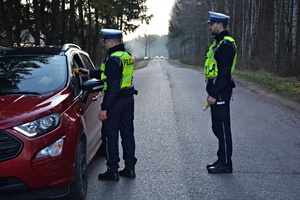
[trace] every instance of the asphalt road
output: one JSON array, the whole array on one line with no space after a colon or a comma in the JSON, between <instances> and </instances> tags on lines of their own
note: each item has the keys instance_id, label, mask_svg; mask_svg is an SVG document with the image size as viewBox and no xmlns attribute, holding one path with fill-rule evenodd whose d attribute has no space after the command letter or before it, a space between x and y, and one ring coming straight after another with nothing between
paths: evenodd
<instances>
[{"instance_id":1,"label":"asphalt road","mask_svg":"<svg viewBox=\"0 0 300 200\"><path fill-rule=\"evenodd\" d=\"M136 70L134 74L134 83L139 92L135 99L135 121L136 155L138 159L136 170L137 177L133 180L122 177L119 182L113 182L97 180L97 175L106 170L104 157L95 157L88 167L89 173L88 193L87 200L139 200L184 199L233 200L300 199L300 114L275 102L264 95L258 94L238 83L233 95L233 100L231 104L232 129L233 139L233 174L207 174L206 165L216 160L217 141L211 130L210 111L201 111L206 99L205 86L203 75L200 71L171 65L167 60L156 59L151 61L146 68ZM125 167L121 161L120 168Z\"/></svg>"}]
</instances>

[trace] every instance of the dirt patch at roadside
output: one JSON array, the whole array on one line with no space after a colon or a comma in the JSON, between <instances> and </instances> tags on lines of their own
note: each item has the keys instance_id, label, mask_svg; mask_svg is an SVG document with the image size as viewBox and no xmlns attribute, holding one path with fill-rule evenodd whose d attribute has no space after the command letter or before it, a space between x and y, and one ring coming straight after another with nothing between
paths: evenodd
<instances>
[{"instance_id":1,"label":"dirt patch at roadside","mask_svg":"<svg viewBox=\"0 0 300 200\"><path fill-rule=\"evenodd\" d=\"M255 93L261 96L269 99L273 103L277 105L279 105L296 112L299 114L300 114L300 103L296 102L292 100L287 97L284 97L276 93L276 91L274 91L266 89L259 85L252 82L248 81L236 76L234 76L234 79L237 85L239 85L245 87L254 93Z\"/></svg>"}]
</instances>

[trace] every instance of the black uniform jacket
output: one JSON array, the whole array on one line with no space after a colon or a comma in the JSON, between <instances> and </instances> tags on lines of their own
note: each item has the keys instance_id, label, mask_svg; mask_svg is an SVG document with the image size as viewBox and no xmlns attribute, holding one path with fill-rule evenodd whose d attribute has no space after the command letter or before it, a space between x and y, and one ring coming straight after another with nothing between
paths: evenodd
<instances>
[{"instance_id":1,"label":"black uniform jacket","mask_svg":"<svg viewBox=\"0 0 300 200\"><path fill-rule=\"evenodd\" d=\"M235 50L234 44L228 41L226 41L221 45L215 53L215 58L217 62L218 70L218 75L215 81L211 80L210 80L207 85L206 89L209 95L217 99L219 99L220 95L227 92L230 94L229 97L230 98L232 90L232 88L236 86L235 85L232 79L231 74L231 68L235 54L236 48ZM225 37L223 36L230 36L229 31L225 30L216 35L214 39L216 40L217 44Z\"/></svg>"},{"instance_id":2,"label":"black uniform jacket","mask_svg":"<svg viewBox=\"0 0 300 200\"><path fill-rule=\"evenodd\" d=\"M117 98L121 98L126 96L133 95L134 91L134 88L127 89L125 90L121 90L120 87L122 79L123 63L122 65L121 59L113 59L110 55L117 51L126 51L124 45L125 44L118 44L108 50L106 57L103 61L107 64L106 65L104 73L107 78L106 80L107 84L107 88L104 95L103 101L101 105L101 110L108 110ZM102 72L101 70L90 70L90 77L93 78L97 78L99 79Z\"/></svg>"}]
</instances>

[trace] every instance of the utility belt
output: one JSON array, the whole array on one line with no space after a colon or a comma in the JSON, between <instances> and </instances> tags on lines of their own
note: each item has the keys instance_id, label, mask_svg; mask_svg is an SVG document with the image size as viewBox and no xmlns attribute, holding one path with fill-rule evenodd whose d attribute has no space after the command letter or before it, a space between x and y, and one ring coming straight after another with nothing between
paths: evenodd
<instances>
[{"instance_id":1,"label":"utility belt","mask_svg":"<svg viewBox=\"0 0 300 200\"><path fill-rule=\"evenodd\" d=\"M134 90L134 86L128 86L130 87L126 87L119 89L122 90Z\"/></svg>"},{"instance_id":2,"label":"utility belt","mask_svg":"<svg viewBox=\"0 0 300 200\"><path fill-rule=\"evenodd\" d=\"M205 79L206 85L211 84L215 84L217 78L216 77L214 78L207 78Z\"/></svg>"},{"instance_id":3,"label":"utility belt","mask_svg":"<svg viewBox=\"0 0 300 200\"><path fill-rule=\"evenodd\" d=\"M213 78L207 78L205 79L206 85L214 85L217 79L217 77ZM236 86L234 81L232 77L231 78L229 83L229 87L231 88L235 88Z\"/></svg>"},{"instance_id":4,"label":"utility belt","mask_svg":"<svg viewBox=\"0 0 300 200\"><path fill-rule=\"evenodd\" d=\"M125 87L120 89L122 95L123 94L131 94L129 93L137 95L138 94L138 90L135 89L134 86L128 86L130 87Z\"/></svg>"}]
</instances>

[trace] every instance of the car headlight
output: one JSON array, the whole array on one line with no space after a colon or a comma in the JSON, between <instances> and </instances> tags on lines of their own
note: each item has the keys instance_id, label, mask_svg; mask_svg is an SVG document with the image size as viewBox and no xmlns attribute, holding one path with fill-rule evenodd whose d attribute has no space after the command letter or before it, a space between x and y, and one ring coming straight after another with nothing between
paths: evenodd
<instances>
[{"instance_id":1,"label":"car headlight","mask_svg":"<svg viewBox=\"0 0 300 200\"><path fill-rule=\"evenodd\" d=\"M52 144L46 147L40 151L38 153L36 157L36 158L45 157L43 156L48 156L55 157L60 155L63 149L64 139L62 138L58 140Z\"/></svg>"},{"instance_id":2,"label":"car headlight","mask_svg":"<svg viewBox=\"0 0 300 200\"><path fill-rule=\"evenodd\" d=\"M44 117L18 126L13 127L13 129L22 134L26 136L31 138L39 136L49 132L53 130L59 126L61 119L61 118L60 114L56 113Z\"/></svg>"}]
</instances>

